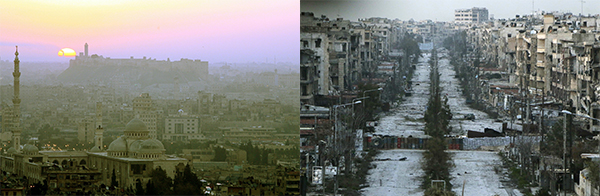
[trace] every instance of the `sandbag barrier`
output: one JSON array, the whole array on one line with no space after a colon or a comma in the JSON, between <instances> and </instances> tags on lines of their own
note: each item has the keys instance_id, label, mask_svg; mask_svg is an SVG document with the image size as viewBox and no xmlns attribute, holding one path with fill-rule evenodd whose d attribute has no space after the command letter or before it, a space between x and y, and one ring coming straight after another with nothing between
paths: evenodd
<instances>
[{"instance_id":1,"label":"sandbag barrier","mask_svg":"<svg viewBox=\"0 0 600 196\"><path fill-rule=\"evenodd\" d=\"M374 135L376 136L367 136L365 140L363 140L367 142L367 146L378 149L425 149L429 138L400 137L394 136L384 135L386 136ZM448 146L447 148L451 150L463 150L463 144L464 146L463 138L446 138L446 142Z\"/></svg>"}]
</instances>

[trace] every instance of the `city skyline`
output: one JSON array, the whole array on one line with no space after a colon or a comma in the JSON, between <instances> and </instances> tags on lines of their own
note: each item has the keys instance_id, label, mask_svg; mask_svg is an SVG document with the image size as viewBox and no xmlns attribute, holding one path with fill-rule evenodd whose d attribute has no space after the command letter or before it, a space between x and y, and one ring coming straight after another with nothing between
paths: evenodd
<instances>
[{"instance_id":1,"label":"city skyline","mask_svg":"<svg viewBox=\"0 0 600 196\"><path fill-rule=\"evenodd\" d=\"M486 7L489 11L489 16L497 19L502 18L513 18L517 15L531 14L532 10L549 12L553 11L570 12L577 15L581 12L582 6L580 1L541 0L525 1L510 0L502 2L503 6L498 6L499 1L487 0L430 0L420 1L404 0L398 1L376 0L301 0L301 12L312 12L317 16L325 15L330 18L342 18L356 21L360 18L380 17L392 19L408 20L413 19L417 21L431 19L429 20L450 22L454 20L454 10L459 9L469 9L473 7ZM583 3L583 11L584 15L590 14L596 14L600 8L600 0L590 0Z\"/></svg>"},{"instance_id":2,"label":"city skyline","mask_svg":"<svg viewBox=\"0 0 600 196\"><path fill-rule=\"evenodd\" d=\"M251 1L173 1L87 1L83 2L67 0L50 2L33 0L25 1L4 1L0 4L4 11L0 13L1 30L3 35L0 39L0 60L10 60L14 52L14 46L18 45L23 52L21 59L31 62L66 62L74 57L61 57L56 54L63 48L72 48L78 54L84 50L84 44L89 43L89 55L95 54L113 58L141 58L145 57L160 60L198 59L211 62L275 62L298 62L297 46L296 41L298 37L299 15L289 13L298 13L300 5L296 2L263 0Z\"/></svg>"}]
</instances>

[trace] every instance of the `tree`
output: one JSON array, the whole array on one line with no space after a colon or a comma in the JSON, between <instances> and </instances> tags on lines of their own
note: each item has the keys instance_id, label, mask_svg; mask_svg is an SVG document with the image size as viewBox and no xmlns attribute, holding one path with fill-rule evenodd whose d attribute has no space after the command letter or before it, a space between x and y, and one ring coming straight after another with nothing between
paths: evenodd
<instances>
[{"instance_id":1,"label":"tree","mask_svg":"<svg viewBox=\"0 0 600 196\"><path fill-rule=\"evenodd\" d=\"M111 179L111 187L118 187L118 181L117 183L116 178L115 169L113 168Z\"/></svg>"},{"instance_id":2,"label":"tree","mask_svg":"<svg viewBox=\"0 0 600 196\"><path fill-rule=\"evenodd\" d=\"M199 180L196 174L192 172L190 167L188 163L183 172L177 172L177 173L174 179L173 192L176 195L196 195L202 191L201 186L202 188L202 184Z\"/></svg>"},{"instance_id":3,"label":"tree","mask_svg":"<svg viewBox=\"0 0 600 196\"><path fill-rule=\"evenodd\" d=\"M424 174L422 186L428 189L431 184L431 180L445 180L447 190L451 190L452 186L450 183L451 178L450 173L450 168L454 167L450 154L445 151L446 147L446 143L444 138L434 137L429 139L426 145L426 150L423 155L422 163L422 169L424 170Z\"/></svg>"},{"instance_id":4,"label":"tree","mask_svg":"<svg viewBox=\"0 0 600 196\"><path fill-rule=\"evenodd\" d=\"M371 83L359 83L357 88L360 93L359 96L360 97L364 96L369 97L361 100L361 103L354 106L355 112L354 119L350 120L345 120L345 122L355 122L353 123L359 126L353 126L353 128L363 128L368 120L375 120L374 117L381 105L379 98L380 96L380 91L378 90L379 86L375 84Z\"/></svg>"},{"instance_id":5,"label":"tree","mask_svg":"<svg viewBox=\"0 0 600 196\"><path fill-rule=\"evenodd\" d=\"M600 170L600 164L597 162L589 160L588 160L584 162L586 163L585 164L589 170L588 174L589 174L588 180L591 182L593 187L597 187L600 186L600 174L599 176Z\"/></svg>"},{"instance_id":6,"label":"tree","mask_svg":"<svg viewBox=\"0 0 600 196\"><path fill-rule=\"evenodd\" d=\"M147 184L146 183L146 188L145 195L159 195L157 190L152 181L153 180L149 180Z\"/></svg>"},{"instance_id":7,"label":"tree","mask_svg":"<svg viewBox=\"0 0 600 196\"><path fill-rule=\"evenodd\" d=\"M145 192L141 182L140 179L137 179L136 183L136 187L135 194L138 195L145 195Z\"/></svg>"},{"instance_id":8,"label":"tree","mask_svg":"<svg viewBox=\"0 0 600 196\"><path fill-rule=\"evenodd\" d=\"M214 149L215 157L211 160L214 161L226 161L227 157L227 153L226 149L220 146L212 148Z\"/></svg>"},{"instance_id":9,"label":"tree","mask_svg":"<svg viewBox=\"0 0 600 196\"><path fill-rule=\"evenodd\" d=\"M30 189L29 194L30 195L45 195L46 191L45 189L44 191L44 185L42 183L38 182L31 185L34 186ZM46 188L47 190L47 187Z\"/></svg>"},{"instance_id":10,"label":"tree","mask_svg":"<svg viewBox=\"0 0 600 196\"><path fill-rule=\"evenodd\" d=\"M53 136L58 135L59 131L59 129L51 127L49 124L44 124L38 131L40 142L41 140L43 144L44 143L50 140L52 135Z\"/></svg>"},{"instance_id":11,"label":"tree","mask_svg":"<svg viewBox=\"0 0 600 196\"><path fill-rule=\"evenodd\" d=\"M424 152L421 164L424 174L422 183L422 187L431 193L424 195L442 195L453 194L452 192L446 193L452 189L450 170L453 166L450 154L445 151L447 147L446 141L444 135L450 132L448 127L449 121L452 117L447 101L446 97L442 100L441 95L441 90L439 83L440 74L438 72L435 48L432 52L432 59L430 59L431 70L430 75L431 82L430 89L430 96L424 118L426 123L424 132L432 137L426 142L426 151ZM446 190L437 191L431 187L431 180L444 180L446 183Z\"/></svg>"},{"instance_id":12,"label":"tree","mask_svg":"<svg viewBox=\"0 0 600 196\"><path fill-rule=\"evenodd\" d=\"M187 164L183 172L183 177L185 181L186 182L195 186L200 187L202 186L202 184L200 180L199 180L197 175L191 171L191 168L189 164Z\"/></svg>"},{"instance_id":13,"label":"tree","mask_svg":"<svg viewBox=\"0 0 600 196\"><path fill-rule=\"evenodd\" d=\"M160 167L159 167L155 169L154 169L151 174L151 178L148 183L146 189L146 195L167 195L171 194L171 190L173 182L171 178L167 176L166 171Z\"/></svg>"},{"instance_id":14,"label":"tree","mask_svg":"<svg viewBox=\"0 0 600 196\"><path fill-rule=\"evenodd\" d=\"M418 59L421 55L421 52L418 44L422 39L419 40L417 36L414 34L406 32L400 42L400 49L402 49L407 57L411 57L412 59L411 58L412 63L418 63Z\"/></svg>"},{"instance_id":15,"label":"tree","mask_svg":"<svg viewBox=\"0 0 600 196\"><path fill-rule=\"evenodd\" d=\"M549 155L562 158L563 154L563 143L564 133L563 120L559 120L552 126L551 130L547 133L545 142L541 144L542 150L543 153ZM567 126L567 142L574 131L571 126ZM571 119L570 115L566 115L568 116L567 121L567 125L571 125ZM569 154L569 152L566 153Z\"/></svg>"}]
</instances>

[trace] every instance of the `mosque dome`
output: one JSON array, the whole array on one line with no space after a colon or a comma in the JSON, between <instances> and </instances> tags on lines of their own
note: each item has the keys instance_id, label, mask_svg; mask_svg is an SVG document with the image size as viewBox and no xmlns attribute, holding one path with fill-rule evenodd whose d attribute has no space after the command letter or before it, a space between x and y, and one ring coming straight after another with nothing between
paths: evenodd
<instances>
[{"instance_id":1,"label":"mosque dome","mask_svg":"<svg viewBox=\"0 0 600 196\"><path fill-rule=\"evenodd\" d=\"M17 152L17 151L14 147L10 147L7 152L10 154L16 154Z\"/></svg>"},{"instance_id":2,"label":"mosque dome","mask_svg":"<svg viewBox=\"0 0 600 196\"><path fill-rule=\"evenodd\" d=\"M144 122L137 118L135 118L129 122L126 126L125 132L138 132L136 133L144 132L148 132L148 129Z\"/></svg>"},{"instance_id":3,"label":"mosque dome","mask_svg":"<svg viewBox=\"0 0 600 196\"><path fill-rule=\"evenodd\" d=\"M141 148L141 146L142 140L137 140L132 143L131 144L129 150L131 152L138 152Z\"/></svg>"},{"instance_id":4,"label":"mosque dome","mask_svg":"<svg viewBox=\"0 0 600 196\"><path fill-rule=\"evenodd\" d=\"M159 140L155 139L148 139L141 142L141 143L139 151L141 152L150 153L161 153L165 151L164 145Z\"/></svg>"},{"instance_id":5,"label":"mosque dome","mask_svg":"<svg viewBox=\"0 0 600 196\"><path fill-rule=\"evenodd\" d=\"M127 150L127 146L126 141L122 138L124 137L120 137L118 138L112 142L110 144L107 150L107 151L112 152L126 152Z\"/></svg>"},{"instance_id":6,"label":"mosque dome","mask_svg":"<svg viewBox=\"0 0 600 196\"><path fill-rule=\"evenodd\" d=\"M35 146L31 144L26 144L23 148L23 152L27 154L35 154L39 153L39 149Z\"/></svg>"}]
</instances>

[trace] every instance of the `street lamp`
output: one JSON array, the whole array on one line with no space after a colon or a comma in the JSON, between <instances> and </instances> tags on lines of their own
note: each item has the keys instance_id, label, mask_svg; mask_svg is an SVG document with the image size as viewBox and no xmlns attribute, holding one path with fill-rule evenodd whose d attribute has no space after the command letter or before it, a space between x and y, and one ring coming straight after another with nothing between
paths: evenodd
<instances>
[{"instance_id":1,"label":"street lamp","mask_svg":"<svg viewBox=\"0 0 600 196\"><path fill-rule=\"evenodd\" d=\"M567 184L566 175L567 177L566 168L566 161L567 163L566 154L566 142L567 136L566 138L567 126L567 114L569 115L573 114L570 111L566 110L564 110L560 111L564 114L563 121L563 178L563 192L565 196L566 196L566 188Z\"/></svg>"},{"instance_id":2,"label":"street lamp","mask_svg":"<svg viewBox=\"0 0 600 196\"><path fill-rule=\"evenodd\" d=\"M384 89L380 87L380 88L369 90L363 91L363 97L365 97L365 95L367 92L380 91Z\"/></svg>"},{"instance_id":3,"label":"street lamp","mask_svg":"<svg viewBox=\"0 0 600 196\"><path fill-rule=\"evenodd\" d=\"M595 120L600 122L600 119L598 119L591 117L587 115L573 113L567 110L563 110L561 111L549 109L544 109L547 110L558 112L565 114L563 120L563 170L565 177L566 175L566 138L567 126L566 115L570 115L577 116L585 118L592 120ZM566 195L566 179L562 179L564 180L564 184L565 186L563 188L564 195ZM594 138L599 137L600 137L600 133L599 135Z\"/></svg>"},{"instance_id":4,"label":"street lamp","mask_svg":"<svg viewBox=\"0 0 600 196\"><path fill-rule=\"evenodd\" d=\"M335 144L334 145L337 150L338 147L337 141L338 139L337 133L338 131L338 109L339 107L343 107L351 105L354 106L354 104L359 104L363 102L361 101L354 101L353 99L353 102L339 105L335 105L333 106L334 112L334 118L335 122L334 127L335 130L334 135L334 140Z\"/></svg>"},{"instance_id":5,"label":"street lamp","mask_svg":"<svg viewBox=\"0 0 600 196\"><path fill-rule=\"evenodd\" d=\"M338 125L338 108L347 106L352 105L354 110L354 104L359 104L363 102L361 101L354 101L354 100L350 103L348 103L339 105L335 105L333 106L334 112L334 117L335 121L334 128L335 129L334 134L334 150L336 161L337 161L338 152L339 148L339 145L337 141L339 139L338 136L338 130L339 132ZM336 182L335 184L334 195L337 195L337 174L335 177ZM339 167L339 162L337 164ZM359 98L357 99L361 99L363 98ZM352 111L353 113L354 115L354 111Z\"/></svg>"}]
</instances>

